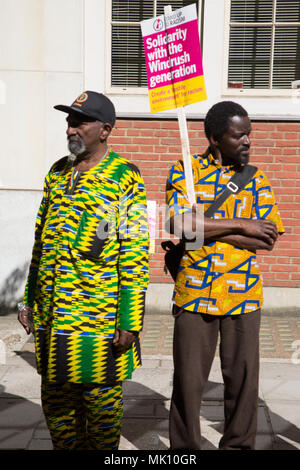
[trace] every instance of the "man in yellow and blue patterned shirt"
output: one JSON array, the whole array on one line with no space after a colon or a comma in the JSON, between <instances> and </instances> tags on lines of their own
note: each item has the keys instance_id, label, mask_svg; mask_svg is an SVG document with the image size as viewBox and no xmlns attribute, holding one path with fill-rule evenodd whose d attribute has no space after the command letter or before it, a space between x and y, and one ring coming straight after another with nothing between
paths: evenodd
<instances>
[{"instance_id":1,"label":"man in yellow and blue patterned shirt","mask_svg":"<svg viewBox=\"0 0 300 470\"><path fill-rule=\"evenodd\" d=\"M192 226L200 227L198 234L204 238L203 246L199 249L185 251L181 261L176 280L173 298L174 304L173 313L175 318L174 341L174 380L170 416L170 440L172 449L200 449L199 411L203 389L207 380L216 348L218 337L220 333L220 357L225 389L224 399L225 413L225 423L224 434L220 442L220 449L253 449L255 443L258 391L260 309L263 303L262 280L256 257L256 249L272 250L279 234L284 232L278 209L270 183L262 171L258 169L252 178L240 192L229 197L214 214L211 219L198 214L200 208L205 212L215 199L222 193L233 174L249 161L251 124L247 112L238 104L231 102L221 102L213 106L207 114L205 121L205 132L210 145L205 154L192 156L192 163L196 200L196 206L191 207L188 201L183 164L180 160L170 170L167 185L167 201L172 230L181 238L183 233L189 239L193 238Z\"/></svg>"},{"instance_id":2,"label":"man in yellow and blue patterned shirt","mask_svg":"<svg viewBox=\"0 0 300 470\"><path fill-rule=\"evenodd\" d=\"M145 186L138 168L108 148L107 139L115 123L115 111L112 103L105 95L86 90L69 106L59 105L54 108L67 113L67 137L71 157L64 157L53 165L45 179L44 192L37 218L33 252L23 304L18 318L28 332L34 332L37 368L42 377L42 404L55 449L92 449L109 450L118 448L123 407L122 396L122 381L131 378L132 372L141 365L140 347L138 334L143 324L145 294L148 282L148 229Z\"/></svg>"}]
</instances>

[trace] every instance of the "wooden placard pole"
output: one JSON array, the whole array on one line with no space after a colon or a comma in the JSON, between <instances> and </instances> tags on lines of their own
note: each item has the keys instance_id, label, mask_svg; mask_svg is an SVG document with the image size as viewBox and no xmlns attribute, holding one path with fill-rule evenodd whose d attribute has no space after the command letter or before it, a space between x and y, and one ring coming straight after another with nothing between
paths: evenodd
<instances>
[{"instance_id":1,"label":"wooden placard pole","mask_svg":"<svg viewBox=\"0 0 300 470\"><path fill-rule=\"evenodd\" d=\"M183 159L187 193L188 199L191 205L196 203L192 168L190 150L187 123L184 107L176 107L179 126L181 142L182 152ZM172 5L164 6L164 14L166 15L172 13Z\"/></svg>"}]
</instances>

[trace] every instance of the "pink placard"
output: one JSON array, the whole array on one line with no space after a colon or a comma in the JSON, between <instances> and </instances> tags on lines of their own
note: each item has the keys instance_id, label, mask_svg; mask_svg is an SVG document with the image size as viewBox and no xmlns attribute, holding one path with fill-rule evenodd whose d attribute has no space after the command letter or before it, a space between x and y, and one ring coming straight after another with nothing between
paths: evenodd
<instances>
[{"instance_id":1,"label":"pink placard","mask_svg":"<svg viewBox=\"0 0 300 470\"><path fill-rule=\"evenodd\" d=\"M200 46L197 20L192 20L180 26L176 26L160 32L152 34L143 38L145 51L146 63L148 82L148 88L153 89L171 84L176 83L188 78L193 78L203 74L201 51Z\"/></svg>"}]
</instances>

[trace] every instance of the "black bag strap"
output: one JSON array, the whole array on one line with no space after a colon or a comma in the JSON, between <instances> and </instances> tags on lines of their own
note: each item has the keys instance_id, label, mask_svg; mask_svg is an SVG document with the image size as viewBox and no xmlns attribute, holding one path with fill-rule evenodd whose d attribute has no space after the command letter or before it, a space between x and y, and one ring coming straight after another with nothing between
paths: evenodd
<instances>
[{"instance_id":1,"label":"black bag strap","mask_svg":"<svg viewBox=\"0 0 300 470\"><path fill-rule=\"evenodd\" d=\"M231 178L223 192L220 195L210 206L204 213L205 217L209 217L210 218L225 201L231 194L238 194L248 183L252 178L257 171L257 167L250 165L244 165L240 170L235 172Z\"/></svg>"}]
</instances>

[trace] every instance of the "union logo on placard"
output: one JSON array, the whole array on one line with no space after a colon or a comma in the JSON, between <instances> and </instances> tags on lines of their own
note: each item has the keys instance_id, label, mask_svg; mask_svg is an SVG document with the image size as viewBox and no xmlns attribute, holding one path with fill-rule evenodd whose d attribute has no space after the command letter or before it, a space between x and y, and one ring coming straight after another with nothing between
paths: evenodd
<instances>
[{"instance_id":1,"label":"union logo on placard","mask_svg":"<svg viewBox=\"0 0 300 470\"><path fill-rule=\"evenodd\" d=\"M163 21L159 18L158 18L154 21L153 26L153 28L156 32L161 30L163 27Z\"/></svg>"}]
</instances>

